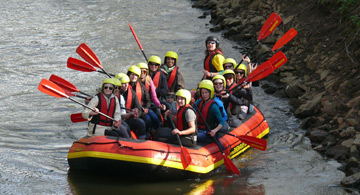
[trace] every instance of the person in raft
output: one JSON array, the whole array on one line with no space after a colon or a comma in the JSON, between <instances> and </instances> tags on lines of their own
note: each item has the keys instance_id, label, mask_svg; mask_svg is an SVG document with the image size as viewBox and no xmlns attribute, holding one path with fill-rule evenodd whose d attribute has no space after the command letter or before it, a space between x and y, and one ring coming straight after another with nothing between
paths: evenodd
<instances>
[{"instance_id":1,"label":"person in raft","mask_svg":"<svg viewBox=\"0 0 360 195\"><path fill-rule=\"evenodd\" d=\"M204 68L203 73L205 78L210 79L214 76L217 75L222 74L223 70L223 62L225 59L223 55L222 49L219 46L220 42L217 38L213 36L208 36L205 42L206 49L205 51Z\"/></svg>"},{"instance_id":2,"label":"person in raft","mask_svg":"<svg viewBox=\"0 0 360 195\"><path fill-rule=\"evenodd\" d=\"M166 111L165 115L172 118L168 120L173 120L177 127L167 128L169 127L160 128L156 133L154 137L155 140L171 143L179 144L177 137L174 135L178 134L183 145L185 146L192 147L196 146L197 142L197 134L196 115L195 111L190 104L191 96L191 92L185 89L181 89L176 92L176 102L179 107L178 111L175 115L171 114L170 110Z\"/></svg>"},{"instance_id":3,"label":"person in raft","mask_svg":"<svg viewBox=\"0 0 360 195\"><path fill-rule=\"evenodd\" d=\"M167 79L168 91L166 98L167 102L169 102L171 106L171 109L172 113L176 113L177 108L175 100L175 93L180 89L184 89L185 87L185 82L183 78L182 74L179 70L178 65L178 55L176 52L172 51L168 51L165 55L164 60L164 65L161 66L161 70L165 73Z\"/></svg>"},{"instance_id":4,"label":"person in raft","mask_svg":"<svg viewBox=\"0 0 360 195\"><path fill-rule=\"evenodd\" d=\"M154 84L150 76L149 75L149 69L147 64L142 62L135 65L141 69L141 74L139 78L139 82L141 82L145 87L150 96L151 104L148 114L149 115L152 122L154 129L158 129L162 124L161 123L161 111L159 110L165 110L166 106L160 103L160 102L157 97Z\"/></svg>"},{"instance_id":5,"label":"person in raft","mask_svg":"<svg viewBox=\"0 0 360 195\"><path fill-rule=\"evenodd\" d=\"M128 137L129 136L126 128L121 122L120 108L119 101L113 93L115 87L114 83L114 79L110 78L106 78L102 83L100 88L100 92L93 97L88 104L88 106L95 109L95 111L85 108L82 113L83 118L89 120L88 127L87 136L95 136L112 135L117 136ZM99 112L104 113L113 118L115 122L112 120L99 114ZM109 130L114 128L117 130Z\"/></svg>"},{"instance_id":6,"label":"person in raft","mask_svg":"<svg viewBox=\"0 0 360 195\"><path fill-rule=\"evenodd\" d=\"M138 100L135 92L131 87L129 84L130 80L128 76L125 73L121 78L121 88L120 92L123 96L125 100L125 106L128 110L126 114L124 114L121 116L135 133L138 139L145 139L146 135L146 125L144 121L140 118L138 117L141 115L142 111L141 107Z\"/></svg>"},{"instance_id":7,"label":"person in raft","mask_svg":"<svg viewBox=\"0 0 360 195\"><path fill-rule=\"evenodd\" d=\"M214 87L212 81L205 79L207 80L202 80L199 84L200 95L201 99L197 100L195 103L199 109L197 112L197 116L198 138L198 142L205 142L210 143L214 141L212 137L216 136L215 137L216 140L218 140L218 136L217 132L227 125L225 125L226 122L223 117L219 105L213 100L214 92ZM199 113L204 117L206 121L203 121ZM205 123L209 125L210 129L208 129Z\"/></svg>"},{"instance_id":8,"label":"person in raft","mask_svg":"<svg viewBox=\"0 0 360 195\"><path fill-rule=\"evenodd\" d=\"M246 65L242 64L240 64L236 70L234 70L236 76L236 80L235 78L237 84L243 87L243 88L240 95L243 98L247 101L247 105L242 105L242 110L245 115L249 112L252 112L254 109L253 104L252 106L253 100L252 87L252 83L248 83L244 82L248 73L248 69Z\"/></svg>"}]
</instances>

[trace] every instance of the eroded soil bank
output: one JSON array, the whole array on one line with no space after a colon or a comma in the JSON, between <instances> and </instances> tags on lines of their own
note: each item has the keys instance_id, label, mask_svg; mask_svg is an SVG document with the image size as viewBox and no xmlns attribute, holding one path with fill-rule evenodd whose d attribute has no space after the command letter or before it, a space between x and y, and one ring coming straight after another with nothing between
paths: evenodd
<instances>
[{"instance_id":1,"label":"eroded soil bank","mask_svg":"<svg viewBox=\"0 0 360 195\"><path fill-rule=\"evenodd\" d=\"M251 54L252 59L259 59L265 51L270 50L278 39L291 28L295 28L298 33L296 37L280 49L287 55L288 62L269 76L261 84L267 93L289 98L295 115L302 120L301 128L306 129L314 149L326 157L335 159L344 165L340 168L347 176L340 182L344 187L348 187L360 189L360 89L359 81L360 77L359 65L360 61L360 15L360 1L319 1L304 0L306 1L257 0L253 1L247 0L193 0L193 7L204 9L204 15L199 17L211 17L211 23L215 26L210 30L222 32L224 38L233 40L239 44L239 49L246 51L256 41L260 28L269 15L274 12L282 17L282 24L268 37L260 42ZM224 56L238 59L238 56L228 56ZM244 42L250 42L249 46Z\"/></svg>"}]
</instances>

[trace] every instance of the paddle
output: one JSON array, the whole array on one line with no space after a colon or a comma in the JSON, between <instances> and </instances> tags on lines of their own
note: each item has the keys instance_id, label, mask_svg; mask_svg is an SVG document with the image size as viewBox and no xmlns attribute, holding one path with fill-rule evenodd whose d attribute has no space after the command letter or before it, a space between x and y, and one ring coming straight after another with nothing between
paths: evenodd
<instances>
[{"instance_id":1,"label":"paddle","mask_svg":"<svg viewBox=\"0 0 360 195\"><path fill-rule=\"evenodd\" d=\"M234 174L240 175L240 171L239 170L235 165L225 154L220 145L216 139L215 137L212 137L217 145L223 156L225 165L228 171L232 172ZM206 126L207 129L211 130L211 129L206 121L203 116L197 105L194 102L193 106L194 105L197 111L204 122Z\"/></svg>"},{"instance_id":2,"label":"paddle","mask_svg":"<svg viewBox=\"0 0 360 195\"><path fill-rule=\"evenodd\" d=\"M87 62L94 66L100 68L110 79L111 77L111 75L106 72L103 68L98 58L95 54L86 43L83 43L79 45L79 46L76 50L77 53Z\"/></svg>"},{"instance_id":3,"label":"paddle","mask_svg":"<svg viewBox=\"0 0 360 195\"><path fill-rule=\"evenodd\" d=\"M76 85L74 85L68 81L56 75L52 74L49 79L51 81L59 86L66 91L69 91L70 93L74 92L78 92L89 97L93 97L92 96L81 91L74 86ZM83 96L79 96L82 98L83 98ZM68 92L67 94L69 95Z\"/></svg>"},{"instance_id":4,"label":"paddle","mask_svg":"<svg viewBox=\"0 0 360 195\"><path fill-rule=\"evenodd\" d=\"M143 50L143 48L137 36L130 23L128 23L131 31L140 49L146 61L147 63L148 61L148 60Z\"/></svg>"},{"instance_id":5,"label":"paddle","mask_svg":"<svg viewBox=\"0 0 360 195\"><path fill-rule=\"evenodd\" d=\"M83 118L82 115L82 113L73 113L75 114L71 114L70 119L71 117L71 121L74 123L88 121L88 120ZM123 108L125 107L119 107L122 109L129 110L127 111L131 111L134 109Z\"/></svg>"},{"instance_id":6,"label":"paddle","mask_svg":"<svg viewBox=\"0 0 360 195\"><path fill-rule=\"evenodd\" d=\"M248 56L249 54L261 40L265 38L271 34L281 22L282 20L280 16L275 13L272 13L265 22L262 27L259 33L259 35L256 42L246 53L244 57ZM238 64L234 69L235 70L237 69L239 65L243 62L243 59L241 59L241 60Z\"/></svg>"},{"instance_id":7,"label":"paddle","mask_svg":"<svg viewBox=\"0 0 360 195\"><path fill-rule=\"evenodd\" d=\"M266 52L265 53L258 61L258 62L262 62L262 60L266 57L267 57L268 54L271 53L280 48L290 41L291 40L297 35L297 31L294 29L292 28L289 30L276 42L271 50Z\"/></svg>"},{"instance_id":8,"label":"paddle","mask_svg":"<svg viewBox=\"0 0 360 195\"><path fill-rule=\"evenodd\" d=\"M251 136L243 135L235 135L227 132L219 131L220 132L237 138L244 142L246 144L254 148L264 151L266 150L267 144L266 140L265 140Z\"/></svg>"},{"instance_id":9,"label":"paddle","mask_svg":"<svg viewBox=\"0 0 360 195\"><path fill-rule=\"evenodd\" d=\"M264 78L274 72L274 70L275 70L280 67L287 62L287 59L284 53L280 51L278 52L268 60L261 64L253 71L247 76L244 82L246 83L253 82L257 81ZM243 88L244 85L239 85L230 90L228 92L235 90L233 93Z\"/></svg>"},{"instance_id":10,"label":"paddle","mask_svg":"<svg viewBox=\"0 0 360 195\"><path fill-rule=\"evenodd\" d=\"M191 162L192 160L190 154L187 149L183 147L181 140L178 134L176 134L176 136L178 140L181 150L181 160L184 170L186 169ZM169 117L169 120L173 129L175 129L176 128L174 123L171 117Z\"/></svg>"},{"instance_id":11,"label":"paddle","mask_svg":"<svg viewBox=\"0 0 360 195\"><path fill-rule=\"evenodd\" d=\"M59 98L66 98L87 108L95 112L96 112L96 110L78 101L73 99L66 94L63 89L54 83L46 79L41 79L43 80L39 83L38 90L51 96L53 96ZM103 113L99 112L97 112L101 115L114 121L116 120L113 118Z\"/></svg>"},{"instance_id":12,"label":"paddle","mask_svg":"<svg viewBox=\"0 0 360 195\"><path fill-rule=\"evenodd\" d=\"M107 74L105 72L98 70L97 70L91 65L81 60L75 58L69 57L67 62L67 66L68 68L80 71L87 72L92 72L96 71L103 74ZM110 74L111 76L115 76L114 74Z\"/></svg>"}]
</instances>

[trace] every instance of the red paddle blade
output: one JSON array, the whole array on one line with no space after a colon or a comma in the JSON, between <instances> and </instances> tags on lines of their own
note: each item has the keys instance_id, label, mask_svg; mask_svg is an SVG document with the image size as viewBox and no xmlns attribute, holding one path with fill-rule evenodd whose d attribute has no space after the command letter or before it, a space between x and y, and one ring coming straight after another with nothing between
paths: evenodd
<instances>
[{"instance_id":1,"label":"red paddle blade","mask_svg":"<svg viewBox=\"0 0 360 195\"><path fill-rule=\"evenodd\" d=\"M254 148L264 151L266 150L267 144L266 140L265 140L251 136L241 135L236 137L240 138L239 139L248 145Z\"/></svg>"},{"instance_id":2,"label":"red paddle blade","mask_svg":"<svg viewBox=\"0 0 360 195\"><path fill-rule=\"evenodd\" d=\"M69 96L65 93L63 89L58 86L54 83L46 79L44 79L39 83L38 90L40 91L47 94L58 98L62 98L64 97L68 98Z\"/></svg>"},{"instance_id":3,"label":"red paddle blade","mask_svg":"<svg viewBox=\"0 0 360 195\"><path fill-rule=\"evenodd\" d=\"M293 28L292 28L282 36L275 44L271 50L272 52L280 48L287 43L297 35L297 31Z\"/></svg>"},{"instance_id":4,"label":"red paddle blade","mask_svg":"<svg viewBox=\"0 0 360 195\"><path fill-rule=\"evenodd\" d=\"M191 158L190 154L187 149L182 146L181 147L181 161L184 169L186 169L191 162Z\"/></svg>"},{"instance_id":5,"label":"red paddle blade","mask_svg":"<svg viewBox=\"0 0 360 195\"><path fill-rule=\"evenodd\" d=\"M67 92L68 91L72 96L75 95L70 92L74 92L79 92L79 91L73 84L66 80L56 75L52 74L49 79L51 81L59 86ZM70 94L68 93L67 93L68 95Z\"/></svg>"},{"instance_id":6,"label":"red paddle blade","mask_svg":"<svg viewBox=\"0 0 360 195\"><path fill-rule=\"evenodd\" d=\"M240 171L239 170L231 160L224 154L223 153L224 161L225 165L228 171L234 174L239 175L240 175Z\"/></svg>"},{"instance_id":7,"label":"red paddle blade","mask_svg":"<svg viewBox=\"0 0 360 195\"><path fill-rule=\"evenodd\" d=\"M272 65L269 61L267 61L258 66L255 70L250 73L246 79L246 82L253 82L261 79L264 78L270 74L274 71L274 69Z\"/></svg>"},{"instance_id":8,"label":"red paddle blade","mask_svg":"<svg viewBox=\"0 0 360 195\"><path fill-rule=\"evenodd\" d=\"M74 113L76 114L71 114L71 120L73 123L82 122L88 121L88 120L83 118L82 115L82 113Z\"/></svg>"},{"instance_id":9,"label":"red paddle blade","mask_svg":"<svg viewBox=\"0 0 360 195\"><path fill-rule=\"evenodd\" d=\"M95 54L86 43L82 43L76 50L76 51L84 60L92 65L101 69L103 68L98 58Z\"/></svg>"},{"instance_id":10,"label":"red paddle blade","mask_svg":"<svg viewBox=\"0 0 360 195\"><path fill-rule=\"evenodd\" d=\"M87 72L92 72L97 70L94 67L87 63L75 58L69 57L67 62L67 66L68 68L80 71Z\"/></svg>"},{"instance_id":11,"label":"red paddle blade","mask_svg":"<svg viewBox=\"0 0 360 195\"><path fill-rule=\"evenodd\" d=\"M143 51L143 48L139 40L138 39L138 38L130 23L128 23L131 31L134 37L135 38L138 45L141 51L142 49Z\"/></svg>"},{"instance_id":12,"label":"red paddle blade","mask_svg":"<svg viewBox=\"0 0 360 195\"><path fill-rule=\"evenodd\" d=\"M257 40L259 41L265 38L271 34L281 22L282 20L279 15L275 14L277 13L272 13L268 18L263 25L261 29Z\"/></svg>"},{"instance_id":13,"label":"red paddle blade","mask_svg":"<svg viewBox=\"0 0 360 195\"><path fill-rule=\"evenodd\" d=\"M272 65L275 71L277 69L287 62L287 59L284 53L280 51L279 51L275 54L268 60Z\"/></svg>"}]
</instances>

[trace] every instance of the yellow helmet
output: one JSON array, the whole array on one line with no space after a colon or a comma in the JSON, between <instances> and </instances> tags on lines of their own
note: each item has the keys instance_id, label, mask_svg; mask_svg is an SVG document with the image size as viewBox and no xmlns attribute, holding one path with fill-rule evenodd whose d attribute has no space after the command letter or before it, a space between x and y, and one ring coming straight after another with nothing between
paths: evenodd
<instances>
[{"instance_id":1,"label":"yellow helmet","mask_svg":"<svg viewBox=\"0 0 360 195\"><path fill-rule=\"evenodd\" d=\"M125 76L125 75L128 76L124 73L119 73L115 75L115 78L121 80L121 78Z\"/></svg>"},{"instance_id":2,"label":"yellow helmet","mask_svg":"<svg viewBox=\"0 0 360 195\"><path fill-rule=\"evenodd\" d=\"M175 65L178 59L178 54L176 52L172 51L168 51L167 53L166 51L165 58L166 60L166 57L174 58L175 60Z\"/></svg>"},{"instance_id":3,"label":"yellow helmet","mask_svg":"<svg viewBox=\"0 0 360 195\"><path fill-rule=\"evenodd\" d=\"M129 77L127 77L129 76L125 74L120 80L120 81L122 84L127 83L131 82L130 81Z\"/></svg>"},{"instance_id":4,"label":"yellow helmet","mask_svg":"<svg viewBox=\"0 0 360 195\"><path fill-rule=\"evenodd\" d=\"M141 69L138 67L134 65L133 65L129 67L128 72L129 72L136 74L139 78L141 74Z\"/></svg>"},{"instance_id":5,"label":"yellow helmet","mask_svg":"<svg viewBox=\"0 0 360 195\"><path fill-rule=\"evenodd\" d=\"M222 75L215 75L212 79L213 83L215 81L213 80L220 79L222 80L224 85L226 84L226 81L224 76Z\"/></svg>"},{"instance_id":6,"label":"yellow helmet","mask_svg":"<svg viewBox=\"0 0 360 195\"><path fill-rule=\"evenodd\" d=\"M229 69L226 70L221 74L225 77L226 74L232 74L234 79L237 78L235 76L235 72L233 70Z\"/></svg>"},{"instance_id":7,"label":"yellow helmet","mask_svg":"<svg viewBox=\"0 0 360 195\"><path fill-rule=\"evenodd\" d=\"M104 79L101 85L101 90L103 90L104 83L105 84L112 84L114 87L115 83L114 85L114 79L112 78L107 78L105 79Z\"/></svg>"},{"instance_id":8,"label":"yellow helmet","mask_svg":"<svg viewBox=\"0 0 360 195\"><path fill-rule=\"evenodd\" d=\"M146 63L142 62L139 63L135 65L141 69L145 69L149 70L148 65Z\"/></svg>"},{"instance_id":9,"label":"yellow helmet","mask_svg":"<svg viewBox=\"0 0 360 195\"><path fill-rule=\"evenodd\" d=\"M212 81L210 80L204 79L206 80L202 80L199 84L199 90L203 88L209 90L210 90L211 94L210 98L212 98L214 94L214 87Z\"/></svg>"},{"instance_id":10,"label":"yellow helmet","mask_svg":"<svg viewBox=\"0 0 360 195\"><path fill-rule=\"evenodd\" d=\"M149 60L148 58L148 63L153 62L153 63L157 63L157 64L161 65L161 58L158 56L150 56Z\"/></svg>"},{"instance_id":11,"label":"yellow helmet","mask_svg":"<svg viewBox=\"0 0 360 195\"><path fill-rule=\"evenodd\" d=\"M113 78L112 78L114 81L114 85L117 86L121 86L121 81L119 79Z\"/></svg>"},{"instance_id":12,"label":"yellow helmet","mask_svg":"<svg viewBox=\"0 0 360 195\"><path fill-rule=\"evenodd\" d=\"M244 70L245 72L245 76L247 76L247 66L244 64L240 64L236 70Z\"/></svg>"},{"instance_id":13,"label":"yellow helmet","mask_svg":"<svg viewBox=\"0 0 360 195\"><path fill-rule=\"evenodd\" d=\"M191 98L191 94L190 91L189 91L185 89L181 89L177 91L175 95L181 97L185 98L186 105L190 103Z\"/></svg>"},{"instance_id":14,"label":"yellow helmet","mask_svg":"<svg viewBox=\"0 0 360 195\"><path fill-rule=\"evenodd\" d=\"M234 67L236 67L237 63L236 63L235 59L231 58L227 58L223 61L223 65L229 63L233 64Z\"/></svg>"}]
</instances>

